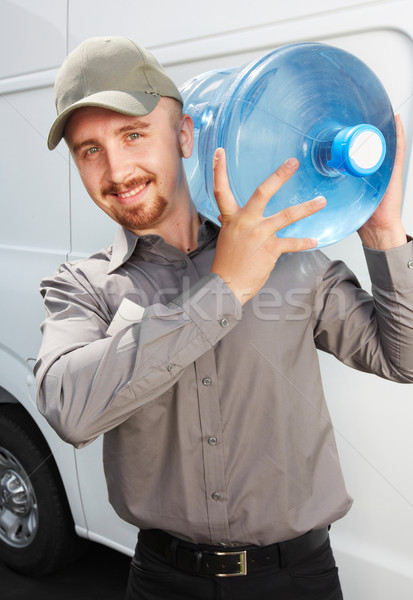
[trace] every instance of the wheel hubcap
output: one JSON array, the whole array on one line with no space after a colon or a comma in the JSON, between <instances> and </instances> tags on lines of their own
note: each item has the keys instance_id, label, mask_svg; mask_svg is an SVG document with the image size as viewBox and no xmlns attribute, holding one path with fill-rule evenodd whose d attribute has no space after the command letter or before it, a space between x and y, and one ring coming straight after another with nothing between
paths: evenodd
<instances>
[{"instance_id":1,"label":"wheel hubcap","mask_svg":"<svg viewBox=\"0 0 413 600\"><path fill-rule=\"evenodd\" d=\"M33 540L36 534L38 526L38 507L34 490L27 473L15 456L4 448L0 446L0 540L13 547L20 548L28 546Z\"/></svg>"}]
</instances>

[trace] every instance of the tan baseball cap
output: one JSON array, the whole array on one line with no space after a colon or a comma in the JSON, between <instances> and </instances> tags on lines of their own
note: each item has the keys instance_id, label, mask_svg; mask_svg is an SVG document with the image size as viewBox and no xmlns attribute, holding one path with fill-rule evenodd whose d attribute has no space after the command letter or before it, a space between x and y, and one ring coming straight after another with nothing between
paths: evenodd
<instances>
[{"instance_id":1,"label":"tan baseball cap","mask_svg":"<svg viewBox=\"0 0 413 600\"><path fill-rule=\"evenodd\" d=\"M57 116L50 130L48 138L48 149L53 150L63 137L65 124L71 113L78 108L86 106L96 106L133 116L143 116L153 111L162 96L174 98L183 104L179 90L152 54L129 39L121 37L97 37L86 40L68 55L58 73L55 84L55 101Z\"/></svg>"}]
</instances>

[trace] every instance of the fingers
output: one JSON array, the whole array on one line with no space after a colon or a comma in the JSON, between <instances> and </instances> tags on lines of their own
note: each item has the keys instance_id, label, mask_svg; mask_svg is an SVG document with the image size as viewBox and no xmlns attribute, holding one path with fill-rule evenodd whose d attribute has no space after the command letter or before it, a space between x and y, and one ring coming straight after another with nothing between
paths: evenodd
<instances>
[{"instance_id":1,"label":"fingers","mask_svg":"<svg viewBox=\"0 0 413 600\"><path fill-rule=\"evenodd\" d=\"M315 248L318 244L318 240L314 238L290 238L276 237L276 232L284 228L317 212L326 206L326 199L320 196L309 201L286 208L272 216L264 219L266 231L266 237L260 245L269 244L273 247L273 251L276 256L283 253L298 252Z\"/></svg>"},{"instance_id":2,"label":"fingers","mask_svg":"<svg viewBox=\"0 0 413 600\"><path fill-rule=\"evenodd\" d=\"M395 160L391 177L386 193L379 207L382 211L386 203L384 201L391 199L397 199L390 202L400 211L402 202L403 186L402 178L403 176L403 164L405 156L406 146L404 131L400 115L396 113L395 117L397 140L396 153Z\"/></svg>"},{"instance_id":3,"label":"fingers","mask_svg":"<svg viewBox=\"0 0 413 600\"><path fill-rule=\"evenodd\" d=\"M254 193L243 208L242 212L245 217L255 219L263 218L262 214L268 202L272 197L295 173L299 165L298 159L290 158L257 187ZM225 151L219 147L215 152L213 166L214 192L218 207L221 214L219 218L221 223L226 222L226 218L241 210L231 191L227 175ZM316 213L326 205L326 200L322 196L315 199L285 208L271 217L265 218L267 234L271 235L277 231L299 220ZM308 241L308 239L302 242L307 246L314 247L314 240Z\"/></svg>"},{"instance_id":4,"label":"fingers","mask_svg":"<svg viewBox=\"0 0 413 600\"><path fill-rule=\"evenodd\" d=\"M314 238L278 238L279 245L278 250L281 254L287 253L298 252L309 250L316 247L318 243L318 240Z\"/></svg>"},{"instance_id":5,"label":"fingers","mask_svg":"<svg viewBox=\"0 0 413 600\"><path fill-rule=\"evenodd\" d=\"M262 214L267 204L272 197L292 176L296 171L299 165L297 158L289 158L273 173L265 180L260 184L245 206L246 210L255 214Z\"/></svg>"},{"instance_id":6,"label":"fingers","mask_svg":"<svg viewBox=\"0 0 413 600\"><path fill-rule=\"evenodd\" d=\"M300 164L296 158L290 158L284 163L262 183L258 187L245 206L245 213L253 212L256 215L262 215L266 205L270 199L295 172ZM221 215L225 216L231 214L236 211L239 207L231 191L227 175L225 151L221 148L217 148L214 155L213 169L214 193Z\"/></svg>"},{"instance_id":7,"label":"fingers","mask_svg":"<svg viewBox=\"0 0 413 600\"><path fill-rule=\"evenodd\" d=\"M319 196L314 199L285 208L274 215L266 219L270 228L275 232L280 230L289 225L314 214L326 206L326 198Z\"/></svg>"},{"instance_id":8,"label":"fingers","mask_svg":"<svg viewBox=\"0 0 413 600\"><path fill-rule=\"evenodd\" d=\"M395 117L396 126L397 142L396 156L394 168L398 169L402 169L404 159L405 155L406 145L403 125L402 123L400 114L396 114Z\"/></svg>"}]
</instances>

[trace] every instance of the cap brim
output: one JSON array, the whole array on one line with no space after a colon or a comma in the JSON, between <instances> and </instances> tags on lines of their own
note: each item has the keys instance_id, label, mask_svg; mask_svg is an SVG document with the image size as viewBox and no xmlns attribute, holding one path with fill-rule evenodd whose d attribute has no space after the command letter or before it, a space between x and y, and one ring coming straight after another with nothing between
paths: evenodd
<instances>
[{"instance_id":1,"label":"cap brim","mask_svg":"<svg viewBox=\"0 0 413 600\"><path fill-rule=\"evenodd\" d=\"M49 149L52 150L58 145L63 136L66 123L69 117L74 110L87 106L94 106L104 108L132 116L143 116L151 112L156 108L161 96L157 94L142 92L128 92L115 90L113 91L104 91L93 94L67 107L55 120L49 132L47 144Z\"/></svg>"}]
</instances>

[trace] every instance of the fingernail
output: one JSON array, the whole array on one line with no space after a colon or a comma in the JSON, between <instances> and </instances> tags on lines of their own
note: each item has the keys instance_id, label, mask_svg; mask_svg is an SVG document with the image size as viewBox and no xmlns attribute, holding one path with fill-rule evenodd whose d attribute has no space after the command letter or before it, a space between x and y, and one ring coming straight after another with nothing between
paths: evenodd
<instances>
[{"instance_id":1,"label":"fingernail","mask_svg":"<svg viewBox=\"0 0 413 600\"><path fill-rule=\"evenodd\" d=\"M326 204L326 200L325 197L321 196L319 196L314 199L316 205L321 205L319 206Z\"/></svg>"},{"instance_id":2,"label":"fingernail","mask_svg":"<svg viewBox=\"0 0 413 600\"><path fill-rule=\"evenodd\" d=\"M221 148L217 148L214 156L215 160L219 160L223 155L223 149Z\"/></svg>"},{"instance_id":3,"label":"fingernail","mask_svg":"<svg viewBox=\"0 0 413 600\"><path fill-rule=\"evenodd\" d=\"M298 160L295 158L290 158L285 161L285 165L290 168L294 167L298 164Z\"/></svg>"}]
</instances>

